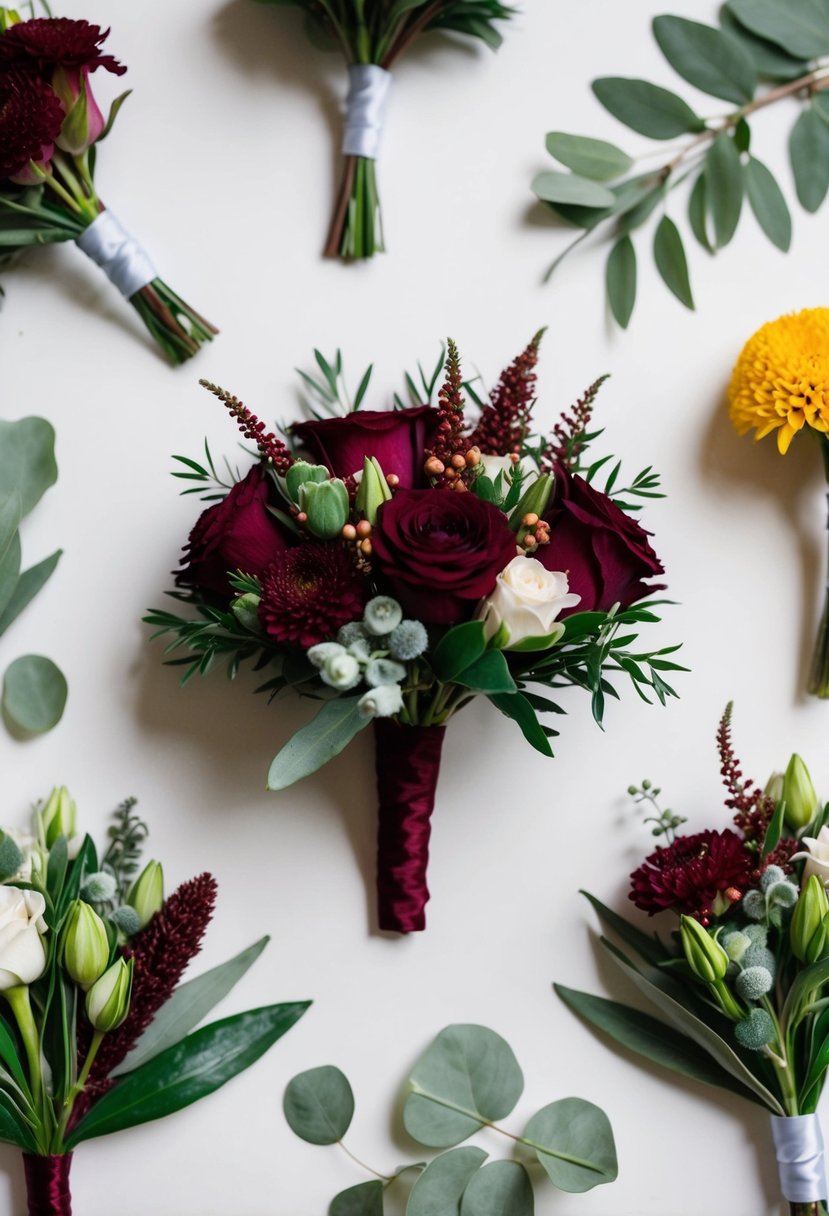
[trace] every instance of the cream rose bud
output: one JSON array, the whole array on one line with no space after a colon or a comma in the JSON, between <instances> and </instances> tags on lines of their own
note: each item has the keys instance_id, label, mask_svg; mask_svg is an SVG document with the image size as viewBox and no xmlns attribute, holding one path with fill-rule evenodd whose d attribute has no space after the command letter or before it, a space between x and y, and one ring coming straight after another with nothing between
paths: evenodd
<instances>
[{"instance_id":1,"label":"cream rose bud","mask_svg":"<svg viewBox=\"0 0 829 1216\"><path fill-rule=\"evenodd\" d=\"M829 826L824 826L820 830L816 838L803 836L799 842L806 848L792 856L791 861L801 860L805 861L801 884L801 890L805 887L813 873L819 876L824 885L829 885Z\"/></svg>"},{"instance_id":2,"label":"cream rose bud","mask_svg":"<svg viewBox=\"0 0 829 1216\"><path fill-rule=\"evenodd\" d=\"M503 649L509 649L529 638L546 638L555 632L556 618L562 610L576 606L580 601L580 596L570 592L566 573L549 571L535 558L520 555L513 558L497 578L495 589L483 603L478 615L484 622L487 641L500 633L507 639L501 644Z\"/></svg>"},{"instance_id":3,"label":"cream rose bud","mask_svg":"<svg viewBox=\"0 0 829 1216\"><path fill-rule=\"evenodd\" d=\"M31 984L42 975L46 967L47 958L42 936L48 930L43 915L46 906L44 896L38 892L2 885L0 889L0 991Z\"/></svg>"}]
</instances>

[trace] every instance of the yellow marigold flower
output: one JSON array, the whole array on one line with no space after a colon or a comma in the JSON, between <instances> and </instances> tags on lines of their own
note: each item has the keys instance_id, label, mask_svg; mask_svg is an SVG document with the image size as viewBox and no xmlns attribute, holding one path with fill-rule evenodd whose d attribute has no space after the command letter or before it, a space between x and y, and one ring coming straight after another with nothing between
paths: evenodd
<instances>
[{"instance_id":1,"label":"yellow marigold flower","mask_svg":"<svg viewBox=\"0 0 829 1216\"><path fill-rule=\"evenodd\" d=\"M729 389L730 417L738 433L742 435L755 428L757 441L776 430L780 454L786 454L794 436L806 425L823 434L829 433L829 308L816 308L785 315L761 327L747 342L734 369Z\"/></svg>"}]
</instances>

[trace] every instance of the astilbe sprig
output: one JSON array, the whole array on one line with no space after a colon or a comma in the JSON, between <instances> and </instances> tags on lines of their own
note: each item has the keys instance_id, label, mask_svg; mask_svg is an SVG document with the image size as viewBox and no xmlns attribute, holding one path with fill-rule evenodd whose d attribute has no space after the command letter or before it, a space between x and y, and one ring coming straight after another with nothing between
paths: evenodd
<instances>
[{"instance_id":1,"label":"astilbe sprig","mask_svg":"<svg viewBox=\"0 0 829 1216\"><path fill-rule=\"evenodd\" d=\"M591 441L602 432L589 432L595 401L602 386L609 377L606 373L593 382L573 405L570 413L564 413L555 425L550 436L542 442L541 462L543 471L552 472L556 465L561 465L573 473L580 471L580 458Z\"/></svg>"},{"instance_id":2,"label":"astilbe sprig","mask_svg":"<svg viewBox=\"0 0 829 1216\"><path fill-rule=\"evenodd\" d=\"M438 394L438 419L435 438L431 447L426 449L424 470L436 488L448 488L467 489L466 482L471 475L473 466L467 464L466 455L473 445L471 438L465 431L465 407L466 401L463 391L463 376L457 344L450 338L447 342L447 353L445 365L445 378Z\"/></svg>"},{"instance_id":3,"label":"astilbe sprig","mask_svg":"<svg viewBox=\"0 0 829 1216\"><path fill-rule=\"evenodd\" d=\"M541 329L534 336L526 348L503 372L470 437L470 443L480 449L482 453L502 456L519 455L530 430L531 412L535 399L536 373L540 344L545 331Z\"/></svg>"},{"instance_id":4,"label":"astilbe sprig","mask_svg":"<svg viewBox=\"0 0 829 1216\"><path fill-rule=\"evenodd\" d=\"M283 476L294 462L294 458L285 443L272 432L268 431L266 425L249 410L235 395L205 379L200 379L199 384L220 400L236 420L240 430L244 436L254 442L262 456L270 461L275 471Z\"/></svg>"}]
</instances>

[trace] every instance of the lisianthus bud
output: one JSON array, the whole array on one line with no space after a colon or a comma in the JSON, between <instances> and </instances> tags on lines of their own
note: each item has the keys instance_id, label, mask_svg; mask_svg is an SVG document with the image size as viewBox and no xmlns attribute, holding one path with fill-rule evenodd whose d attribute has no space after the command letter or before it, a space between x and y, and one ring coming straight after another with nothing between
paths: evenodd
<instances>
[{"instance_id":1,"label":"lisianthus bud","mask_svg":"<svg viewBox=\"0 0 829 1216\"><path fill-rule=\"evenodd\" d=\"M392 597L384 596L376 596L367 603L364 612L364 626L374 634L381 637L391 633L400 625L403 615L402 608L399 602Z\"/></svg>"},{"instance_id":2,"label":"lisianthus bud","mask_svg":"<svg viewBox=\"0 0 829 1216\"><path fill-rule=\"evenodd\" d=\"M136 912L140 921L140 927L144 928L161 909L164 902L164 886L162 865L152 859L146 866L133 885L128 895L127 902Z\"/></svg>"},{"instance_id":3,"label":"lisianthus bud","mask_svg":"<svg viewBox=\"0 0 829 1216\"><path fill-rule=\"evenodd\" d=\"M109 962L110 946L104 922L89 904L81 900L75 900L69 909L63 940L63 962L66 970L74 982L85 989L90 987L105 971Z\"/></svg>"},{"instance_id":4,"label":"lisianthus bud","mask_svg":"<svg viewBox=\"0 0 829 1216\"><path fill-rule=\"evenodd\" d=\"M390 717L401 710L403 705L403 695L399 684L391 684L371 689L362 696L357 704L357 710L360 716L366 719Z\"/></svg>"},{"instance_id":5,"label":"lisianthus bud","mask_svg":"<svg viewBox=\"0 0 829 1216\"><path fill-rule=\"evenodd\" d=\"M790 943L793 954L802 962L813 963L823 955L827 942L827 932L825 920L829 912L829 900L822 882L818 876L813 874L803 888L792 915L790 927Z\"/></svg>"},{"instance_id":6,"label":"lisianthus bud","mask_svg":"<svg viewBox=\"0 0 829 1216\"><path fill-rule=\"evenodd\" d=\"M125 1019L128 1014L131 994L134 959L119 958L100 977L88 991L86 999L86 1011L88 1019L96 1031L107 1033L117 1028Z\"/></svg>"},{"instance_id":7,"label":"lisianthus bud","mask_svg":"<svg viewBox=\"0 0 829 1216\"><path fill-rule=\"evenodd\" d=\"M785 802L785 821L795 831L802 830L813 821L818 809L818 799L808 769L799 755L793 753L784 775L782 796Z\"/></svg>"},{"instance_id":8,"label":"lisianthus bud","mask_svg":"<svg viewBox=\"0 0 829 1216\"><path fill-rule=\"evenodd\" d=\"M360 514L372 524L376 522L377 512L381 504L392 497L391 490L379 462L373 457L364 457L364 464L356 499L356 507Z\"/></svg>"},{"instance_id":9,"label":"lisianthus bud","mask_svg":"<svg viewBox=\"0 0 829 1216\"><path fill-rule=\"evenodd\" d=\"M339 654L332 655L326 661L320 672L320 676L324 683L340 691L344 691L354 687L361 681L361 671L358 659L346 651L341 650Z\"/></svg>"},{"instance_id":10,"label":"lisianthus bud","mask_svg":"<svg viewBox=\"0 0 829 1216\"><path fill-rule=\"evenodd\" d=\"M682 915L680 927L681 941L687 962L697 978L706 983L713 984L725 977L730 959L726 952L716 939L695 918Z\"/></svg>"},{"instance_id":11,"label":"lisianthus bud","mask_svg":"<svg viewBox=\"0 0 829 1216\"><path fill-rule=\"evenodd\" d=\"M348 519L349 511L349 498L345 483L338 479L332 479L319 483L307 481L300 487L300 506L307 516L307 528L317 537L324 540L331 540L339 536Z\"/></svg>"},{"instance_id":12,"label":"lisianthus bud","mask_svg":"<svg viewBox=\"0 0 829 1216\"><path fill-rule=\"evenodd\" d=\"M261 633L261 627L259 623L259 606L262 601L261 595L257 595L255 591L246 591L244 595L240 595L230 606L230 610L243 629L248 629L252 633Z\"/></svg>"},{"instance_id":13,"label":"lisianthus bud","mask_svg":"<svg viewBox=\"0 0 829 1216\"><path fill-rule=\"evenodd\" d=\"M779 772L774 772L769 778L763 791L766 797L777 803L782 799L784 778L783 774Z\"/></svg>"},{"instance_id":14,"label":"lisianthus bud","mask_svg":"<svg viewBox=\"0 0 829 1216\"><path fill-rule=\"evenodd\" d=\"M61 835L69 840L75 835L76 821L76 806L65 786L53 790L44 806L36 814L36 822L42 839L49 850Z\"/></svg>"},{"instance_id":15,"label":"lisianthus bud","mask_svg":"<svg viewBox=\"0 0 829 1216\"><path fill-rule=\"evenodd\" d=\"M57 67L50 85L62 102L66 115L56 142L61 149L75 156L83 154L101 135L106 125L106 121L93 95L90 83L88 67L76 68Z\"/></svg>"}]
</instances>

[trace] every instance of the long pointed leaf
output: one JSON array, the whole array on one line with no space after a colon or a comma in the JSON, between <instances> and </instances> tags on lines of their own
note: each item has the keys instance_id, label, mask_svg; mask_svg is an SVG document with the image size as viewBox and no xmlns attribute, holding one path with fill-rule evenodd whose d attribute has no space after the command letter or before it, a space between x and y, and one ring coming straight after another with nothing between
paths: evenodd
<instances>
[{"instance_id":1,"label":"long pointed leaf","mask_svg":"<svg viewBox=\"0 0 829 1216\"><path fill-rule=\"evenodd\" d=\"M20 574L13 592L0 614L0 637L44 586L55 569L63 551L58 549L55 553Z\"/></svg>"},{"instance_id":2,"label":"long pointed leaf","mask_svg":"<svg viewBox=\"0 0 829 1216\"><path fill-rule=\"evenodd\" d=\"M312 721L298 731L277 754L270 767L267 786L271 790L282 790L317 770L342 751L361 729L367 725L368 719L361 717L357 710L358 696L336 698L324 703Z\"/></svg>"}]
</instances>

